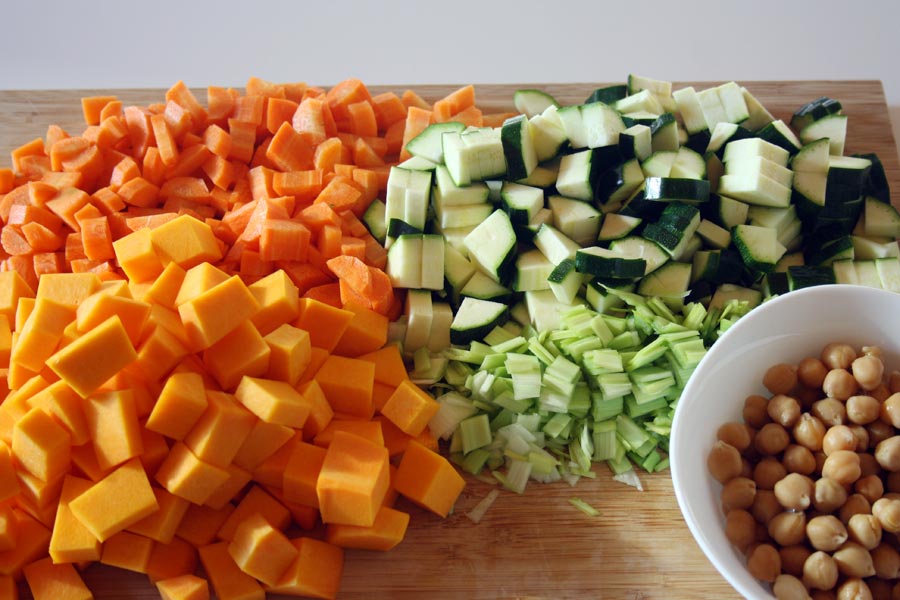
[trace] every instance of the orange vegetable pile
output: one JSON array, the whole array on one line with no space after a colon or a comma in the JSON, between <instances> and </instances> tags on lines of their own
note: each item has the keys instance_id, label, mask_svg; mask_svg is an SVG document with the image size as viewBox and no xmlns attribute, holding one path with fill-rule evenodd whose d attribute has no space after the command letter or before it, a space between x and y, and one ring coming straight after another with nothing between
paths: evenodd
<instances>
[{"instance_id":1,"label":"orange vegetable pile","mask_svg":"<svg viewBox=\"0 0 900 600\"><path fill-rule=\"evenodd\" d=\"M409 380L398 346L386 345L389 321L403 305L384 272L386 254L358 218L385 186L388 168L399 160L402 146L432 121L454 118L477 126L484 122L469 86L430 106L413 93L373 95L355 78L325 90L300 84L278 85L251 78L245 92L209 87L207 108L180 82L167 91L165 104L125 107L114 97L84 98L85 131L75 137L52 125L46 135L13 151L13 169L0 169L0 386L0 510L0 597L23 575L35 598L90 597L77 569L95 561L147 574L165 599L193 600L210 597L207 581L197 576L199 564L219 598L258 598L266 591L325 598L337 595L346 547L387 551L403 539L410 515L392 507L399 494L437 515L447 516L464 485L463 479L440 453L427 425L438 404Z\"/></svg>"}]
</instances>

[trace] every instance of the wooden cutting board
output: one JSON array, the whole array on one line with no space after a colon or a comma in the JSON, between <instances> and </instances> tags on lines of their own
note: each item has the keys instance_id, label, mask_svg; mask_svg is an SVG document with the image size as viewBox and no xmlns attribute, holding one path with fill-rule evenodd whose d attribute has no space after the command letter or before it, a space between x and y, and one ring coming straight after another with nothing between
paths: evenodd
<instances>
[{"instance_id":1,"label":"wooden cutting board","mask_svg":"<svg viewBox=\"0 0 900 600\"><path fill-rule=\"evenodd\" d=\"M464 515L493 487L471 479L451 516L443 520L401 502L413 515L407 538L389 554L348 551L340 598L610 598L636 600L683 598L722 600L739 597L702 554L679 513L668 472L641 477L646 490L642 492L613 481L605 467L598 467L596 481L583 480L576 486L531 484L523 496L504 491L478 525ZM749 90L777 117L787 121L795 108L824 94L840 100L850 118L846 153L876 152L883 162L898 205L900 198L900 165L881 82L875 81L745 82ZM115 94L125 103L146 104L162 100L164 90L49 90L45 91L0 91L0 156L8 157L9 150L44 134L48 124L55 123L74 133L83 128L79 98L86 95ZM147 599L160 597L144 576L94 564L83 575L98 599ZM512 92L523 87L536 87L551 93L563 104L581 103L598 84L476 85L477 102L487 113L512 110ZM436 100L459 85L409 86L428 100ZM568 503L571 497L578 497L602 511L599 517L587 517ZM372 86L373 92L404 90L407 86ZM699 90L718 82L693 83ZM0 159L0 167L8 165L8 159ZM708 431L698 431L698 435L713 435ZM23 585L23 597L31 598Z\"/></svg>"}]
</instances>

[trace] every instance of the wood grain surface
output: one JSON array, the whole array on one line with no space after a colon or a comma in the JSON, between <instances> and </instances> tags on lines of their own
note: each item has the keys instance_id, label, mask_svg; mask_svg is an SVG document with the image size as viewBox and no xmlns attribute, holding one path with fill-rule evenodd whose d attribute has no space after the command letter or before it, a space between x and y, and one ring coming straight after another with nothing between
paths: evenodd
<instances>
[{"instance_id":1,"label":"wood grain surface","mask_svg":"<svg viewBox=\"0 0 900 600\"><path fill-rule=\"evenodd\" d=\"M683 598L724 600L739 597L708 561L694 541L678 509L668 473L641 476L646 490L642 492L613 481L605 467L598 467L596 481L583 480L574 488L564 484L541 485L532 483L524 496L504 491L479 525L464 516L492 487L471 478L451 517L443 520L401 502L413 514L407 538L391 553L347 552L340 599L410 598L608 598L636 600ZM776 117L788 120L796 107L823 94L840 100L850 119L846 153L875 152L883 160L891 187L900 191L900 164L880 81L808 81L800 82L743 82ZM48 125L54 122L75 133L83 128L79 98L86 95L115 93L125 103L145 104L162 100L164 90L82 90L0 91L0 166L8 166L9 150L44 134ZM512 110L512 93L523 86L544 89L564 104L581 103L599 83L575 84L477 85L477 104L487 112ZM94 564L83 575L98 599L159 598L144 576ZM454 85L408 86L432 101L459 87ZM602 511L599 517L587 517L568 503L576 496ZM372 86L373 92L406 90L406 86ZM692 83L700 89L720 82ZM23 585L22 598L31 597ZM714 435L701 430L697 435Z\"/></svg>"}]
</instances>

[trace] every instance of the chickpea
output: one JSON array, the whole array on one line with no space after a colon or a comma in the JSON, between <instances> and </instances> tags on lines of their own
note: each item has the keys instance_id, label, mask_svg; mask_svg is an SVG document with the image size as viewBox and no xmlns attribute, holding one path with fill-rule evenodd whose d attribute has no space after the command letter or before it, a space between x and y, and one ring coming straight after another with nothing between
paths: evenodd
<instances>
[{"instance_id":1,"label":"chickpea","mask_svg":"<svg viewBox=\"0 0 900 600\"><path fill-rule=\"evenodd\" d=\"M767 411L768 399L759 395L750 395L745 400L743 411L743 418L746 424L754 428L758 429L770 421Z\"/></svg>"},{"instance_id":2,"label":"chickpea","mask_svg":"<svg viewBox=\"0 0 900 600\"><path fill-rule=\"evenodd\" d=\"M848 369L857 357L857 353L853 347L845 343L829 343L822 349L821 360L829 369L838 369L836 368Z\"/></svg>"},{"instance_id":3,"label":"chickpea","mask_svg":"<svg viewBox=\"0 0 900 600\"><path fill-rule=\"evenodd\" d=\"M900 500L894 498L882 497L874 502L871 507L871 514L877 518L881 525L882 529L891 533L900 533Z\"/></svg>"},{"instance_id":4,"label":"chickpea","mask_svg":"<svg viewBox=\"0 0 900 600\"><path fill-rule=\"evenodd\" d=\"M779 547L779 553L781 560L782 572L799 577L802 575L803 564L808 557L812 552L804 543L797 545Z\"/></svg>"},{"instance_id":5,"label":"chickpea","mask_svg":"<svg viewBox=\"0 0 900 600\"><path fill-rule=\"evenodd\" d=\"M900 428L900 392L895 392L886 399L881 406L881 411L880 415L882 420L890 424L895 428Z\"/></svg>"},{"instance_id":6,"label":"chickpea","mask_svg":"<svg viewBox=\"0 0 900 600\"><path fill-rule=\"evenodd\" d=\"M871 514L871 504L865 497L860 494L851 494L843 505L839 510L839 517L846 525L852 517L857 514Z\"/></svg>"},{"instance_id":7,"label":"chickpea","mask_svg":"<svg viewBox=\"0 0 900 600\"><path fill-rule=\"evenodd\" d=\"M754 442L756 448L761 454L768 455L780 454L790 443L790 437L786 429L780 423L766 423L759 431L755 437Z\"/></svg>"},{"instance_id":8,"label":"chickpea","mask_svg":"<svg viewBox=\"0 0 900 600\"><path fill-rule=\"evenodd\" d=\"M873 503L884 495L884 483L878 475L874 474L859 478L854 484L854 488L855 492L861 494L871 503Z\"/></svg>"},{"instance_id":9,"label":"chickpea","mask_svg":"<svg viewBox=\"0 0 900 600\"><path fill-rule=\"evenodd\" d=\"M900 434L889 438L878 443L875 449L875 457L879 465L884 469L891 472L900 471Z\"/></svg>"},{"instance_id":10,"label":"chickpea","mask_svg":"<svg viewBox=\"0 0 900 600\"><path fill-rule=\"evenodd\" d=\"M851 541L847 542L832 555L838 566L839 573L847 577L867 577L875 575L873 563L869 551L861 545Z\"/></svg>"},{"instance_id":11,"label":"chickpea","mask_svg":"<svg viewBox=\"0 0 900 600\"><path fill-rule=\"evenodd\" d=\"M858 442L857 438L849 427L845 425L836 425L829 428L823 439L823 452L829 456L835 452L843 450L850 451L856 451Z\"/></svg>"},{"instance_id":12,"label":"chickpea","mask_svg":"<svg viewBox=\"0 0 900 600\"><path fill-rule=\"evenodd\" d=\"M727 512L726 521L725 534L731 543L743 552L753 543L756 541L756 523L752 516L749 512L738 509Z\"/></svg>"},{"instance_id":13,"label":"chickpea","mask_svg":"<svg viewBox=\"0 0 900 600\"><path fill-rule=\"evenodd\" d=\"M772 590L774 595L777 600L806 600L810 598L808 593L806 587L801 580L794 576L789 574L782 574L777 576L773 585Z\"/></svg>"},{"instance_id":14,"label":"chickpea","mask_svg":"<svg viewBox=\"0 0 900 600\"><path fill-rule=\"evenodd\" d=\"M763 378L763 385L774 395L789 394L797 384L798 378L798 367L788 364L783 363L774 365L767 370Z\"/></svg>"},{"instance_id":15,"label":"chickpea","mask_svg":"<svg viewBox=\"0 0 900 600\"><path fill-rule=\"evenodd\" d=\"M802 512L797 512L785 511L774 516L768 523L768 531L773 540L782 546L798 544L803 542L805 538L806 524L806 515Z\"/></svg>"},{"instance_id":16,"label":"chickpea","mask_svg":"<svg viewBox=\"0 0 900 600\"><path fill-rule=\"evenodd\" d=\"M877 399L870 395L854 395L847 399L845 406L848 419L853 423L864 425L872 422L879 418L881 410L881 404Z\"/></svg>"},{"instance_id":17,"label":"chickpea","mask_svg":"<svg viewBox=\"0 0 900 600\"><path fill-rule=\"evenodd\" d=\"M756 483L751 479L744 477L735 477L726 483L722 490L721 496L724 512L726 513L733 509L742 509L747 510L752 506L756 493Z\"/></svg>"},{"instance_id":18,"label":"chickpea","mask_svg":"<svg viewBox=\"0 0 900 600\"><path fill-rule=\"evenodd\" d=\"M721 441L716 441L708 456L707 465L709 471L718 482L725 483L734 478L739 476L743 468L741 457L739 451L731 445Z\"/></svg>"},{"instance_id":19,"label":"chickpea","mask_svg":"<svg viewBox=\"0 0 900 600\"><path fill-rule=\"evenodd\" d=\"M767 412L772 421L778 423L787 428L792 427L799 420L801 413L801 409L800 405L796 399L790 396L779 394L771 398L767 406Z\"/></svg>"},{"instance_id":20,"label":"chickpea","mask_svg":"<svg viewBox=\"0 0 900 600\"><path fill-rule=\"evenodd\" d=\"M889 423L882 420L878 420L867 425L866 428L869 434L869 447L872 448L882 441L894 435L895 433L893 426Z\"/></svg>"},{"instance_id":21,"label":"chickpea","mask_svg":"<svg viewBox=\"0 0 900 600\"><path fill-rule=\"evenodd\" d=\"M778 501L773 491L764 489L757 489L750 511L757 522L766 526L773 517L781 512L783 508Z\"/></svg>"},{"instance_id":22,"label":"chickpea","mask_svg":"<svg viewBox=\"0 0 900 600\"><path fill-rule=\"evenodd\" d=\"M809 357L804 359L799 363L797 371L797 376L800 383L805 387L820 390L829 369L822 361L816 358Z\"/></svg>"},{"instance_id":23,"label":"chickpea","mask_svg":"<svg viewBox=\"0 0 900 600\"><path fill-rule=\"evenodd\" d=\"M809 588L827 591L833 589L836 583L839 575L837 565L832 557L828 554L822 551L816 551L810 555L804 564L803 575L803 582Z\"/></svg>"},{"instance_id":24,"label":"chickpea","mask_svg":"<svg viewBox=\"0 0 900 600\"><path fill-rule=\"evenodd\" d=\"M875 570L875 575L882 579L896 579L900 574L900 552L888 543L883 542L870 552Z\"/></svg>"},{"instance_id":25,"label":"chickpea","mask_svg":"<svg viewBox=\"0 0 900 600\"><path fill-rule=\"evenodd\" d=\"M843 424L847 420L845 405L839 400L832 398L824 398L817 401L812 405L811 410L812 414L818 417L826 427L834 426Z\"/></svg>"},{"instance_id":26,"label":"chickpea","mask_svg":"<svg viewBox=\"0 0 900 600\"><path fill-rule=\"evenodd\" d=\"M815 488L813 498L813 504L816 510L825 513L829 513L834 511L841 507L846 502L848 494L845 488L835 480L827 477L822 477L815 482Z\"/></svg>"},{"instance_id":27,"label":"chickpea","mask_svg":"<svg viewBox=\"0 0 900 600\"><path fill-rule=\"evenodd\" d=\"M754 470L753 477L757 485L758 489L772 490L777 482L784 478L787 474L787 470L781 462L773 457L769 456L762 459L756 466Z\"/></svg>"},{"instance_id":28,"label":"chickpea","mask_svg":"<svg viewBox=\"0 0 900 600\"><path fill-rule=\"evenodd\" d=\"M776 548L769 544L758 544L750 553L747 560L747 566L749 571L753 576L762 581L773 582L781 572L781 558Z\"/></svg>"},{"instance_id":29,"label":"chickpea","mask_svg":"<svg viewBox=\"0 0 900 600\"><path fill-rule=\"evenodd\" d=\"M731 422L721 425L717 431L717 439L736 448L739 452L743 453L750 445L753 437L752 432L748 426L742 423L736 422Z\"/></svg>"},{"instance_id":30,"label":"chickpea","mask_svg":"<svg viewBox=\"0 0 900 600\"><path fill-rule=\"evenodd\" d=\"M782 463L788 472L799 473L803 475L811 475L816 469L816 461L814 456L810 450L802 446L795 444L787 446L782 457Z\"/></svg>"},{"instance_id":31,"label":"chickpea","mask_svg":"<svg viewBox=\"0 0 900 600\"><path fill-rule=\"evenodd\" d=\"M842 368L830 370L825 379L822 388L827 397L836 399L841 401L845 401L857 392L859 388L857 381L850 372Z\"/></svg>"},{"instance_id":32,"label":"chickpea","mask_svg":"<svg viewBox=\"0 0 900 600\"><path fill-rule=\"evenodd\" d=\"M895 370L890 373L888 380L888 386L891 392L894 393L900 392L900 371Z\"/></svg>"},{"instance_id":33,"label":"chickpea","mask_svg":"<svg viewBox=\"0 0 900 600\"><path fill-rule=\"evenodd\" d=\"M884 364L880 358L872 355L865 355L854 360L851 365L851 371L854 378L861 388L868 391L873 390L881 384L884 372Z\"/></svg>"},{"instance_id":34,"label":"chickpea","mask_svg":"<svg viewBox=\"0 0 900 600\"><path fill-rule=\"evenodd\" d=\"M861 346L861 355L871 356L875 357L883 361L884 355L883 350L878 346Z\"/></svg>"},{"instance_id":35,"label":"chickpea","mask_svg":"<svg viewBox=\"0 0 900 600\"><path fill-rule=\"evenodd\" d=\"M793 428L793 435L796 442L800 445L814 452L822 450L822 443L826 429L822 421L817 417L809 413L803 413L797 423Z\"/></svg>"},{"instance_id":36,"label":"chickpea","mask_svg":"<svg viewBox=\"0 0 900 600\"><path fill-rule=\"evenodd\" d=\"M814 493L814 482L809 478L803 475L796 473L790 473L775 484L774 489L775 496L783 507L787 509L800 510L804 510L810 506L811 500Z\"/></svg>"},{"instance_id":37,"label":"chickpea","mask_svg":"<svg viewBox=\"0 0 900 600\"><path fill-rule=\"evenodd\" d=\"M872 515L860 514L855 514L849 520L847 527L850 539L868 550L871 550L878 546L881 541L882 535L882 529L880 523L877 518Z\"/></svg>"},{"instance_id":38,"label":"chickpea","mask_svg":"<svg viewBox=\"0 0 900 600\"><path fill-rule=\"evenodd\" d=\"M860 477L861 473L859 456L854 452L846 450L838 450L828 455L822 468L822 475L834 479L839 483L843 485L848 485L854 482Z\"/></svg>"},{"instance_id":39,"label":"chickpea","mask_svg":"<svg viewBox=\"0 0 900 600\"><path fill-rule=\"evenodd\" d=\"M832 552L842 546L848 540L848 531L842 522L832 515L816 516L809 520L806 527L806 535L809 542L814 549L828 552Z\"/></svg>"},{"instance_id":40,"label":"chickpea","mask_svg":"<svg viewBox=\"0 0 900 600\"><path fill-rule=\"evenodd\" d=\"M840 585L837 590L837 600L872 600L873 597L868 585L861 578L849 578Z\"/></svg>"},{"instance_id":41,"label":"chickpea","mask_svg":"<svg viewBox=\"0 0 900 600\"><path fill-rule=\"evenodd\" d=\"M864 426L855 424L847 426L857 439L857 452L864 452L867 448L868 450L869 436L868 430Z\"/></svg>"}]
</instances>

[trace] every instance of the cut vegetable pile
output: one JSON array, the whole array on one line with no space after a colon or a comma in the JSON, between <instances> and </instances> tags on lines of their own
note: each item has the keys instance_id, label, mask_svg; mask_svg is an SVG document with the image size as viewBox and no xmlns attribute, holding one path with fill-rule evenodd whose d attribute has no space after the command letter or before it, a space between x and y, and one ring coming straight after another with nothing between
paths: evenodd
<instances>
[{"instance_id":1,"label":"cut vegetable pile","mask_svg":"<svg viewBox=\"0 0 900 600\"><path fill-rule=\"evenodd\" d=\"M848 119L837 100L821 98L801 107L788 124L776 119L746 90L733 82L699 91L631 75L627 84L598 89L581 105L563 106L541 90L519 90L511 113L483 114L469 85L431 104L413 92L373 94L354 78L328 89L250 79L244 93L211 86L205 106L179 81L158 105L125 107L114 97L84 98L85 130L73 136L56 126L12 152L12 169L0 169L0 345L6 397L0 406L0 587L12 589L23 575L36 600L89 594L75 566L95 561L147 574L164 599L227 597L263 597L266 591L331 599L339 592L344 547L387 551L403 539L410 515L392 506L398 496L445 518L465 485L456 468L522 493L530 481L575 483L605 461L618 480L640 487L634 465L650 472L666 469L668 436L679 394L709 345L737 319L770 296L821 283L856 283L900 291L900 216L891 205L885 172L875 155L843 156ZM468 515L477 523L498 496L493 492ZM573 497L572 506L594 517L598 510Z\"/></svg>"}]
</instances>

